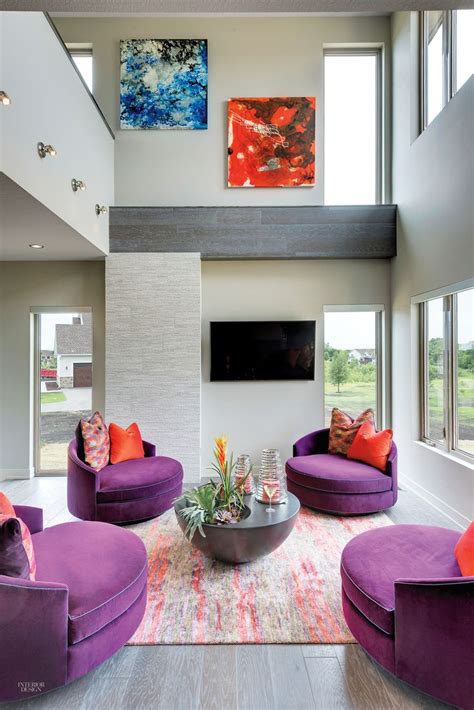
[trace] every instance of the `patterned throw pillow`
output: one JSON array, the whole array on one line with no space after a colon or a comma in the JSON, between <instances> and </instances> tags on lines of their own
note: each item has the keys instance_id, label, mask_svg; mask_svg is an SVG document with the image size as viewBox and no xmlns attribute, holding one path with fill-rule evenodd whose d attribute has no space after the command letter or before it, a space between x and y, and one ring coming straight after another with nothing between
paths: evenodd
<instances>
[{"instance_id":1,"label":"patterned throw pillow","mask_svg":"<svg viewBox=\"0 0 474 710\"><path fill-rule=\"evenodd\" d=\"M109 463L110 447L110 439L108 429L102 416L99 412L95 412L89 419L83 418L80 423L84 445L84 458L86 463L98 471L102 470Z\"/></svg>"},{"instance_id":2,"label":"patterned throw pillow","mask_svg":"<svg viewBox=\"0 0 474 710\"><path fill-rule=\"evenodd\" d=\"M372 409L368 409L363 412L354 420L347 414L336 408L333 408L332 413L329 436L329 445L328 452L332 454L339 454L346 455L350 447L359 428L364 422L369 421L375 425L374 420L374 413Z\"/></svg>"},{"instance_id":3,"label":"patterned throw pillow","mask_svg":"<svg viewBox=\"0 0 474 710\"><path fill-rule=\"evenodd\" d=\"M2 492L0 490L0 515L8 515L15 518L16 514L14 508L7 496Z\"/></svg>"},{"instance_id":4,"label":"patterned throw pillow","mask_svg":"<svg viewBox=\"0 0 474 710\"><path fill-rule=\"evenodd\" d=\"M36 565L31 535L29 530L25 523L19 518L8 515L0 515L0 575L15 577L34 580L36 575Z\"/></svg>"}]
</instances>

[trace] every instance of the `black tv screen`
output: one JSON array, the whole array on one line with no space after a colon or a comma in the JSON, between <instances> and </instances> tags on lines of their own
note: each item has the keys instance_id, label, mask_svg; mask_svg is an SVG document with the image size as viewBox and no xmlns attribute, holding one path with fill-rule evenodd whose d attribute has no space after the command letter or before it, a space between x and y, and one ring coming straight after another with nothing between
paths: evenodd
<instances>
[{"instance_id":1,"label":"black tv screen","mask_svg":"<svg viewBox=\"0 0 474 710\"><path fill-rule=\"evenodd\" d=\"M277 380L314 380L315 321L262 321L260 322L210 322L211 358L210 381Z\"/></svg>"}]
</instances>

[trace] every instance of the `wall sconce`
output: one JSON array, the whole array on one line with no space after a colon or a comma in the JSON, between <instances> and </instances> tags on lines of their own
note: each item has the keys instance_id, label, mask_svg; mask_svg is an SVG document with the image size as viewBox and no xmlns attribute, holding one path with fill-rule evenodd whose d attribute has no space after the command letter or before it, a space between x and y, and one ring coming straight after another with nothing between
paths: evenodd
<instances>
[{"instance_id":1,"label":"wall sconce","mask_svg":"<svg viewBox=\"0 0 474 710\"><path fill-rule=\"evenodd\" d=\"M51 145L46 145L42 142L38 142L37 146L37 150L39 157L43 159L44 158L48 155L52 157L56 156L57 152L55 148Z\"/></svg>"},{"instance_id":2,"label":"wall sconce","mask_svg":"<svg viewBox=\"0 0 474 710\"><path fill-rule=\"evenodd\" d=\"M78 190L83 191L86 189L86 185L84 181L80 179L75 179L74 177L71 181L71 185L73 192L77 192Z\"/></svg>"},{"instance_id":3,"label":"wall sconce","mask_svg":"<svg viewBox=\"0 0 474 710\"><path fill-rule=\"evenodd\" d=\"M108 212L107 207L103 205L101 206L98 204L96 204L95 207L95 212L97 216L100 216L101 214L105 214Z\"/></svg>"},{"instance_id":4,"label":"wall sconce","mask_svg":"<svg viewBox=\"0 0 474 710\"><path fill-rule=\"evenodd\" d=\"M11 99L9 95L4 91L0 91L0 102L4 105L10 105L11 103Z\"/></svg>"}]
</instances>

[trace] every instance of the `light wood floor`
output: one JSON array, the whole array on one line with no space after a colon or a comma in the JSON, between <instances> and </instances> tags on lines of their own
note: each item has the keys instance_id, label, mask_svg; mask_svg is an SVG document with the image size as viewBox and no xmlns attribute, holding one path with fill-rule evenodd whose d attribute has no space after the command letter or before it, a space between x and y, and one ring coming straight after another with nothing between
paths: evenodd
<instances>
[{"instance_id":1,"label":"light wood floor","mask_svg":"<svg viewBox=\"0 0 474 710\"><path fill-rule=\"evenodd\" d=\"M385 710L447 707L401 683L370 660L357 644L345 645L294 645L170 646L126 647L93 672L68 686L41 697L20 703L22 707L73 710L117 709L198 710L343 710ZM0 487L14 503L43 506L46 527L74 519L66 509L66 478L60 477L1 482ZM450 521L413 494L401 490L397 506L387 513L395 523L422 523L450 527Z\"/></svg>"}]
</instances>

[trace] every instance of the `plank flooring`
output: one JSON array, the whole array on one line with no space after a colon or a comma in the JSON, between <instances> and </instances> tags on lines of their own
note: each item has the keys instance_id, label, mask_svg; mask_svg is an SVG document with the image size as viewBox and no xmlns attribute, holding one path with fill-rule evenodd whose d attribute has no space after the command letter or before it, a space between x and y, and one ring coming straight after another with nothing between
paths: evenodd
<instances>
[{"instance_id":1,"label":"plank flooring","mask_svg":"<svg viewBox=\"0 0 474 710\"><path fill-rule=\"evenodd\" d=\"M17 707L52 710L93 710L97 708L136 710L286 710L435 710L448 707L400 682L373 662L357 644L343 645L206 645L125 647L93 672L66 687L40 697L14 704L0 704L0 708ZM62 477L0 482L0 487L14 503L43 506L45 527L73 520L66 507L66 479ZM395 523L421 523L454 527L450 521L410 492L401 490L397 506L387 513Z\"/></svg>"}]
</instances>

